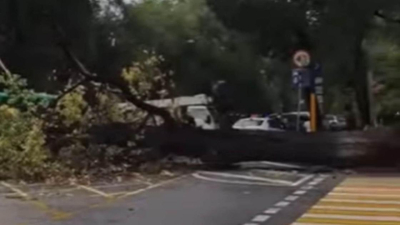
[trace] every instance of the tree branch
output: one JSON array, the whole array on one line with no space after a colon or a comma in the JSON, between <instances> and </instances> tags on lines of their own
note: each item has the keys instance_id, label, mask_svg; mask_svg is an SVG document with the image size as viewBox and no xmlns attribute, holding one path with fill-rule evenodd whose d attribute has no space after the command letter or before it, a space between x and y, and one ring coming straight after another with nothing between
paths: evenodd
<instances>
[{"instance_id":1,"label":"tree branch","mask_svg":"<svg viewBox=\"0 0 400 225\"><path fill-rule=\"evenodd\" d=\"M164 109L154 106L143 101L133 94L128 86L122 82L117 81L119 80L113 79L105 78L97 76L89 71L85 66L78 58L70 49L65 41L65 36L62 31L61 27L53 22L52 26L57 35L64 40L59 43L59 45L69 61L72 62L73 66L84 76L86 80L96 82L107 84L114 87L119 89L122 93L126 100L130 102L139 108L151 114L157 115L163 118L165 122L168 127L174 127L176 124L176 122L168 111Z\"/></svg>"},{"instance_id":2,"label":"tree branch","mask_svg":"<svg viewBox=\"0 0 400 225\"><path fill-rule=\"evenodd\" d=\"M400 19L394 18L392 18L384 14L382 11L378 10L376 11L375 11L374 15L379 18L383 19L388 22L395 23L399 23L400 25Z\"/></svg>"},{"instance_id":3,"label":"tree branch","mask_svg":"<svg viewBox=\"0 0 400 225\"><path fill-rule=\"evenodd\" d=\"M0 68L9 76L11 76L11 72L10 71L6 66L0 58Z\"/></svg>"},{"instance_id":4,"label":"tree branch","mask_svg":"<svg viewBox=\"0 0 400 225\"><path fill-rule=\"evenodd\" d=\"M88 80L85 78L75 84L71 87L63 92L58 96L57 97L50 105L49 107L52 108L56 106L60 100L68 94L73 91L81 85L85 83Z\"/></svg>"}]
</instances>

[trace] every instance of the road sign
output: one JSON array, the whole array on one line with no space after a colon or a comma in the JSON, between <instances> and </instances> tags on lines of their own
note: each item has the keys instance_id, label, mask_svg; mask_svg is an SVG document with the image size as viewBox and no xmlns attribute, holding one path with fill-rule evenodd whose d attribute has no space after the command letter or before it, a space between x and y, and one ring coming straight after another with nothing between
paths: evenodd
<instances>
[{"instance_id":1,"label":"road sign","mask_svg":"<svg viewBox=\"0 0 400 225\"><path fill-rule=\"evenodd\" d=\"M304 68L305 67L309 66L311 62L311 58L309 53L308 52L303 50L300 50L296 52L293 57L293 62L296 66Z\"/></svg>"},{"instance_id":2,"label":"road sign","mask_svg":"<svg viewBox=\"0 0 400 225\"><path fill-rule=\"evenodd\" d=\"M312 74L310 70L308 69L303 68L299 68L297 69L293 69L292 74L292 84L297 87L297 86L301 86L303 88L308 88L312 87L313 83L312 78Z\"/></svg>"},{"instance_id":3,"label":"road sign","mask_svg":"<svg viewBox=\"0 0 400 225\"><path fill-rule=\"evenodd\" d=\"M301 84L301 72L299 70L295 69L292 72L292 85L297 87L298 86Z\"/></svg>"}]
</instances>

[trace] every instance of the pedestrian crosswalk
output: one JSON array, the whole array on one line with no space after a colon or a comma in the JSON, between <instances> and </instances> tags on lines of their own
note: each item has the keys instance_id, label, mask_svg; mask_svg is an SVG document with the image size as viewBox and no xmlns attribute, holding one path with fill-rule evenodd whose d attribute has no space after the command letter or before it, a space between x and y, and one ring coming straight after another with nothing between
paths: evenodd
<instances>
[{"instance_id":1,"label":"pedestrian crosswalk","mask_svg":"<svg viewBox=\"0 0 400 225\"><path fill-rule=\"evenodd\" d=\"M291 225L400 225L400 177L353 177L345 180L323 198L306 213Z\"/></svg>"}]
</instances>

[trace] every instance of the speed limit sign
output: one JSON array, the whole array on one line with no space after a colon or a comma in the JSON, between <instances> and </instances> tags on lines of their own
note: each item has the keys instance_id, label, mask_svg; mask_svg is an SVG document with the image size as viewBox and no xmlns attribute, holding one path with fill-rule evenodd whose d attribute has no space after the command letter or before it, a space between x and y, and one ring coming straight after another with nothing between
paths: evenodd
<instances>
[{"instance_id":1,"label":"speed limit sign","mask_svg":"<svg viewBox=\"0 0 400 225\"><path fill-rule=\"evenodd\" d=\"M301 50L300 50L296 52L293 57L293 62L297 67L301 67L302 68L306 67L310 65L311 59L310 55L307 51Z\"/></svg>"}]
</instances>

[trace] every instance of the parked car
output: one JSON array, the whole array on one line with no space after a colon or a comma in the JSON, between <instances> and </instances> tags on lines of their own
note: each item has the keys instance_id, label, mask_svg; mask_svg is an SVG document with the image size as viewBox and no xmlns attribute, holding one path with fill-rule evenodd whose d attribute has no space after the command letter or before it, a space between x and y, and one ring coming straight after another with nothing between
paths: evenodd
<instances>
[{"instance_id":1,"label":"parked car","mask_svg":"<svg viewBox=\"0 0 400 225\"><path fill-rule=\"evenodd\" d=\"M324 117L323 124L325 128L326 129L332 131L341 131L346 129L347 127L347 122L345 118L343 116L331 115L330 116L329 114Z\"/></svg>"},{"instance_id":2,"label":"parked car","mask_svg":"<svg viewBox=\"0 0 400 225\"><path fill-rule=\"evenodd\" d=\"M308 124L310 120L310 116L309 112L287 112L289 113L285 113L281 114L281 117L285 124L286 130L291 131L296 131L297 127L297 122L299 118L299 127L301 131L308 132L308 129L306 128L307 122Z\"/></svg>"},{"instance_id":3,"label":"parked car","mask_svg":"<svg viewBox=\"0 0 400 225\"><path fill-rule=\"evenodd\" d=\"M272 119L268 118L243 118L245 119L241 119L238 121L233 125L233 129L238 130L259 131L273 131L280 132L284 131L284 127L282 123L277 120Z\"/></svg>"}]
</instances>

